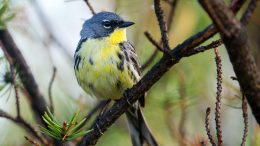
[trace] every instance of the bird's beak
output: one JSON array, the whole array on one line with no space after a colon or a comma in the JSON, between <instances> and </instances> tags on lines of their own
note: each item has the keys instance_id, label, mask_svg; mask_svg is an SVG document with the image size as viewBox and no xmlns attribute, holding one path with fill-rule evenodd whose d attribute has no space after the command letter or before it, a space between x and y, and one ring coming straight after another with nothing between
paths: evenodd
<instances>
[{"instance_id":1,"label":"bird's beak","mask_svg":"<svg viewBox=\"0 0 260 146\"><path fill-rule=\"evenodd\" d=\"M126 21L125 21L119 25L119 28L125 28L130 26L134 24L134 22Z\"/></svg>"}]
</instances>

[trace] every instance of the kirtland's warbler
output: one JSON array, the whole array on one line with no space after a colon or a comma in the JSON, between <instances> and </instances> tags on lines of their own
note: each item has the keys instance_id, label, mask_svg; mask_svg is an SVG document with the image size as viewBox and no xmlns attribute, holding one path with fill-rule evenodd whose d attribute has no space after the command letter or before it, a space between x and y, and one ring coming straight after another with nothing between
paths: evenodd
<instances>
[{"instance_id":1,"label":"kirtland's warbler","mask_svg":"<svg viewBox=\"0 0 260 146\"><path fill-rule=\"evenodd\" d=\"M126 34L126 28L134 24L135 23L126 21L116 14L111 12L100 12L84 22L83 27L80 33L81 37L74 55L74 66L75 72L79 85L89 94L100 99L108 99L117 100L121 98L125 90L131 87L140 80L141 76L140 65L134 47L127 41ZM144 96L142 96L139 101L134 104L126 113L128 123L133 145L136 146L142 146L144 141L151 146L158 146L148 127L141 112L140 105L144 105Z\"/></svg>"}]
</instances>

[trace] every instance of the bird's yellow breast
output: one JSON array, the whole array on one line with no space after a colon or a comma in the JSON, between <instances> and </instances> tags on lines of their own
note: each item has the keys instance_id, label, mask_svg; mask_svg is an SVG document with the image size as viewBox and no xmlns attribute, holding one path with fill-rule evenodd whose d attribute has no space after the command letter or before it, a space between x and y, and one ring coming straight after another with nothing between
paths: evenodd
<instances>
[{"instance_id":1,"label":"bird's yellow breast","mask_svg":"<svg viewBox=\"0 0 260 146\"><path fill-rule=\"evenodd\" d=\"M133 67L121 58L119 54L123 55L123 52L119 45L120 42L126 41L125 30L117 30L109 36L102 39L89 39L82 43L78 53L80 57L80 62L75 70L76 75L79 83L86 92L97 97L98 98L102 98L119 99L122 95L125 89L133 87L134 82L129 71L127 71Z\"/></svg>"}]
</instances>

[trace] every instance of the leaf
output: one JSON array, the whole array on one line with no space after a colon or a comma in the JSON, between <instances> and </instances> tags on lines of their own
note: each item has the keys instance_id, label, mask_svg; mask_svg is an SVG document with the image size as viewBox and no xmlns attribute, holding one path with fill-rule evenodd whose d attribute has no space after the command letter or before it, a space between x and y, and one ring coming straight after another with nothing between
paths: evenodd
<instances>
[{"instance_id":1,"label":"leaf","mask_svg":"<svg viewBox=\"0 0 260 146\"><path fill-rule=\"evenodd\" d=\"M75 138L81 137L94 130L92 129L90 130L84 131L80 131L77 133L75 133L71 135L67 138L65 139L68 140L70 141L71 140L77 139Z\"/></svg>"},{"instance_id":2,"label":"leaf","mask_svg":"<svg viewBox=\"0 0 260 146\"><path fill-rule=\"evenodd\" d=\"M43 118L44 121L49 125L53 125L57 127L57 128L61 128L63 127L59 125L53 121L52 120L46 112L45 111Z\"/></svg>"},{"instance_id":3,"label":"leaf","mask_svg":"<svg viewBox=\"0 0 260 146\"><path fill-rule=\"evenodd\" d=\"M71 127L72 126L76 124L78 117L80 113L81 112L78 112L75 114L74 115L71 119L70 121L67 129L69 130Z\"/></svg>"},{"instance_id":4,"label":"leaf","mask_svg":"<svg viewBox=\"0 0 260 146\"><path fill-rule=\"evenodd\" d=\"M55 117L52 113L48 107L47 108L47 114L50 118L50 119L56 123L58 123Z\"/></svg>"},{"instance_id":5,"label":"leaf","mask_svg":"<svg viewBox=\"0 0 260 146\"><path fill-rule=\"evenodd\" d=\"M8 8L8 4L7 0L3 0L0 10L0 18L3 14L4 16L4 14L7 10Z\"/></svg>"},{"instance_id":6,"label":"leaf","mask_svg":"<svg viewBox=\"0 0 260 146\"><path fill-rule=\"evenodd\" d=\"M85 118L76 125L75 126L74 128L70 129L68 133L73 133L79 130L80 128L81 126L82 128L82 124L83 125L85 120L87 119Z\"/></svg>"},{"instance_id":7,"label":"leaf","mask_svg":"<svg viewBox=\"0 0 260 146\"><path fill-rule=\"evenodd\" d=\"M53 125L48 125L48 128L56 133L59 133L57 134L62 133L62 129L60 128L58 128Z\"/></svg>"},{"instance_id":8,"label":"leaf","mask_svg":"<svg viewBox=\"0 0 260 146\"><path fill-rule=\"evenodd\" d=\"M61 138L61 136L56 134L56 133L53 132L41 126L39 126L40 130L45 134L58 140L62 139Z\"/></svg>"}]
</instances>

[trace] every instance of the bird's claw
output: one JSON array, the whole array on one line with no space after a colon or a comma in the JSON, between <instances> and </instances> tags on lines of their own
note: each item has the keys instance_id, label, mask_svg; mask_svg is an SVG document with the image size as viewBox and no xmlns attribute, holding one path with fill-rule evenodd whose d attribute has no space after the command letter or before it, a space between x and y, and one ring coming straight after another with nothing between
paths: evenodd
<instances>
[{"instance_id":1,"label":"bird's claw","mask_svg":"<svg viewBox=\"0 0 260 146\"><path fill-rule=\"evenodd\" d=\"M129 101L127 97L128 97L128 96L127 92L124 92L123 95L124 99L125 97L127 102L131 107L132 105Z\"/></svg>"}]
</instances>

